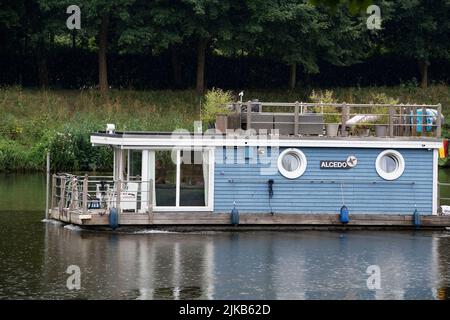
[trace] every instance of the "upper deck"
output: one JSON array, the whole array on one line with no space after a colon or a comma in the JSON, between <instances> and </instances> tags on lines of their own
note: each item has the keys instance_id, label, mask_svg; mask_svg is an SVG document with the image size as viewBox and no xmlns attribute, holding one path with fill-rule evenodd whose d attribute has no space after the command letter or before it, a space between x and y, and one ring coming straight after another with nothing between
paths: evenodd
<instances>
[{"instance_id":1,"label":"upper deck","mask_svg":"<svg viewBox=\"0 0 450 320\"><path fill-rule=\"evenodd\" d=\"M441 105L418 105L346 104L300 103L282 103L250 101L246 103L235 103L227 106L226 113L217 115L214 127L204 131L198 126L196 131L181 129L170 132L117 132L113 130L92 134L91 141L94 145L114 145L124 149L153 147L196 146L202 147L215 146L261 146L350 147L384 148L388 147L403 148L440 148L443 118Z\"/></svg>"}]
</instances>

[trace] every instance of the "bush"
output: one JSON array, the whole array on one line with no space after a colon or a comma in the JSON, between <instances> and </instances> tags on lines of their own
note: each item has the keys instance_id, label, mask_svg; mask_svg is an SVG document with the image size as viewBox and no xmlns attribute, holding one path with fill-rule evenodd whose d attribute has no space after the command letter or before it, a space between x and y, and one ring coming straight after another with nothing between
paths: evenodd
<instances>
[{"instance_id":1,"label":"bush","mask_svg":"<svg viewBox=\"0 0 450 320\"><path fill-rule=\"evenodd\" d=\"M15 141L9 140L0 139L0 167L1 171L17 171L30 169L28 167L27 155L26 150Z\"/></svg>"},{"instance_id":2,"label":"bush","mask_svg":"<svg viewBox=\"0 0 450 320\"><path fill-rule=\"evenodd\" d=\"M209 124L214 123L217 115L222 114L228 115L232 111L226 106L234 100L230 91L224 91L221 89L217 89L213 88L212 90L208 91L205 95L205 102L202 107L201 114L201 120Z\"/></svg>"},{"instance_id":3,"label":"bush","mask_svg":"<svg viewBox=\"0 0 450 320\"><path fill-rule=\"evenodd\" d=\"M310 100L315 103L323 103L323 106L314 108L316 112L320 113L324 113L324 119L325 123L341 123L341 118L340 114L341 112L340 108L334 106L326 105L329 104L337 103L337 100L333 96L333 90L326 90L322 93L321 91L317 92L313 90L310 96Z\"/></svg>"}]
</instances>

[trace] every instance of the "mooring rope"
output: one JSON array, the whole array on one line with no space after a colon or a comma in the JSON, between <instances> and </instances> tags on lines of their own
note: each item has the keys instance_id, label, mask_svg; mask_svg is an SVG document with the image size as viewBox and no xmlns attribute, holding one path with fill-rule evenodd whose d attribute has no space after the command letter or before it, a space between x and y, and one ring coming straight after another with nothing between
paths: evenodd
<instances>
[{"instance_id":1,"label":"mooring rope","mask_svg":"<svg viewBox=\"0 0 450 320\"><path fill-rule=\"evenodd\" d=\"M341 189L341 193L342 203L344 207L345 205L345 200L344 196L343 185L345 183L341 183L340 185Z\"/></svg>"}]
</instances>

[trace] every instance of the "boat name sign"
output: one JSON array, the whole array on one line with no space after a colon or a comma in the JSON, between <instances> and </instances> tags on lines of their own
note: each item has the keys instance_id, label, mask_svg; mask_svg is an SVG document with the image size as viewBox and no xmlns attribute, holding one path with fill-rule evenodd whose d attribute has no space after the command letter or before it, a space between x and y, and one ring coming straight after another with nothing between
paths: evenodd
<instances>
[{"instance_id":1,"label":"boat name sign","mask_svg":"<svg viewBox=\"0 0 450 320\"><path fill-rule=\"evenodd\" d=\"M343 161L337 160L321 160L320 163L320 169L350 169L356 167L358 161L356 157L352 155L349 155L347 159Z\"/></svg>"}]
</instances>

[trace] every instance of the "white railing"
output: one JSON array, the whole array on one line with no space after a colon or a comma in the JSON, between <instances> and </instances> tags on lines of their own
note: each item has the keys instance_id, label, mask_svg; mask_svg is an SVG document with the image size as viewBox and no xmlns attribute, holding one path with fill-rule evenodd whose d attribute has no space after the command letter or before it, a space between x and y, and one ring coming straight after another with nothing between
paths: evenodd
<instances>
[{"instance_id":1,"label":"white railing","mask_svg":"<svg viewBox=\"0 0 450 320\"><path fill-rule=\"evenodd\" d=\"M110 208L116 208L121 212L148 213L152 212L152 200L153 180L144 181L138 177L132 177L128 180L113 180L113 176L81 176L64 173L52 175L52 182L51 205L52 209L67 210L81 214L85 214L93 210L99 210L100 214L108 212Z\"/></svg>"}]
</instances>

